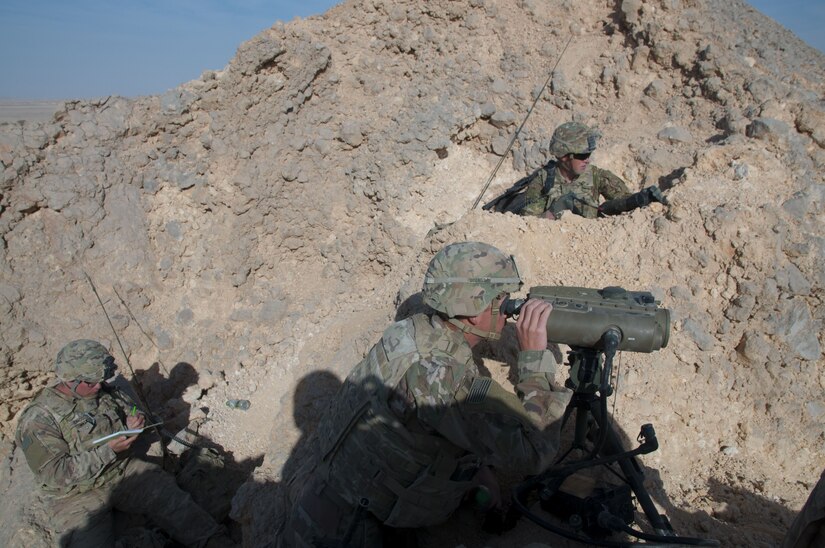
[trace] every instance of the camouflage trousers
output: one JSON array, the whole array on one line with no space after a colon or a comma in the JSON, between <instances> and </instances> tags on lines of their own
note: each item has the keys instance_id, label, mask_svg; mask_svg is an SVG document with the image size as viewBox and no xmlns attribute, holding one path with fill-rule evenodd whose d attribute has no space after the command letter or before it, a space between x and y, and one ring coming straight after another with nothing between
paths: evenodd
<instances>
[{"instance_id":1,"label":"camouflage trousers","mask_svg":"<svg viewBox=\"0 0 825 548\"><path fill-rule=\"evenodd\" d=\"M82 493L59 497L44 497L45 508L51 517L51 524L57 536L59 547L70 547L115 546L113 510L143 515L149 518L175 540L187 546L202 547L210 537L223 531L222 527L204 510L195 503L189 494L179 488L173 476L154 464L133 458L128 464L122 476L108 485Z\"/></svg>"},{"instance_id":2,"label":"camouflage trousers","mask_svg":"<svg viewBox=\"0 0 825 548\"><path fill-rule=\"evenodd\" d=\"M782 543L780 548L820 548L825 546L825 470L814 488L805 504L788 531Z\"/></svg>"}]
</instances>

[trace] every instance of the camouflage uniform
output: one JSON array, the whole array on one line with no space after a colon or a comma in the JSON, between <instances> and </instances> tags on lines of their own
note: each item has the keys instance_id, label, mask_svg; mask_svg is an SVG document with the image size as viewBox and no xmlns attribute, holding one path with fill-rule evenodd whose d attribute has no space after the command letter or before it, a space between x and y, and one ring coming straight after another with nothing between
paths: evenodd
<instances>
[{"instance_id":1,"label":"camouflage uniform","mask_svg":"<svg viewBox=\"0 0 825 548\"><path fill-rule=\"evenodd\" d=\"M288 481L292 510L279 538L280 546L295 547L319 546L349 538L350 546L382 546L381 527L416 528L441 523L451 515L474 484L473 477L481 464L532 475L549 466L558 449L558 423L570 395L551 391L549 379L555 371L555 359L550 351L520 352L515 396L490 378L481 376L474 362L470 346L461 332L449 329L442 316L419 314L391 325L364 359L353 369L317 431L318 458ZM429 295L464 291L465 314L490 305L490 292L519 285L511 283L476 289L435 280Z\"/></svg>"},{"instance_id":2,"label":"camouflage uniform","mask_svg":"<svg viewBox=\"0 0 825 548\"><path fill-rule=\"evenodd\" d=\"M825 546L825 470L821 476L806 502L789 529L782 543L780 548L820 548Z\"/></svg>"},{"instance_id":3,"label":"camouflage uniform","mask_svg":"<svg viewBox=\"0 0 825 548\"><path fill-rule=\"evenodd\" d=\"M591 164L582 174L572 181L568 181L558 170L554 169L554 182L549 191L545 192L548 170L547 166L541 168L531 175L526 190L526 202L522 214L529 216L539 216L549 210L553 209L554 202L563 196L572 193L578 199L574 201L573 205L584 218L598 218L598 208L601 196L608 200L629 196L631 193L624 181L610 171L599 168Z\"/></svg>"},{"instance_id":4,"label":"camouflage uniform","mask_svg":"<svg viewBox=\"0 0 825 548\"><path fill-rule=\"evenodd\" d=\"M587 218L597 218L600 195L609 200L626 197L631 194L625 182L610 171L601 169L593 165L588 165L587 169L572 181L568 181L555 166L555 162L551 162L539 169L528 178L523 215L539 216L550 210L570 209L570 207L558 207L558 200L568 194L573 211ZM550 153L559 159L569 154L590 154L595 150L598 134L583 124L572 121L561 125L555 130L550 145ZM547 182L550 173L554 174L554 181Z\"/></svg>"},{"instance_id":5,"label":"camouflage uniform","mask_svg":"<svg viewBox=\"0 0 825 548\"><path fill-rule=\"evenodd\" d=\"M95 396L83 397L66 394L56 389L57 384L43 390L24 410L19 421L16 438L41 489L43 501L51 516L52 527L60 537L60 546L110 546L114 544L112 509L147 515L178 541L189 546L199 546L222 529L211 516L193 502L190 495L178 488L173 477L156 465L114 452L106 442L92 443L98 438L127 428L126 417L133 404L122 392L104 384ZM65 347L58 356L57 370L62 382L67 381L66 372L76 367L78 360L94 361L110 357L103 347L93 341L74 341ZM99 382L103 380L102 367L93 364L89 373L76 375L78 380Z\"/></svg>"}]
</instances>

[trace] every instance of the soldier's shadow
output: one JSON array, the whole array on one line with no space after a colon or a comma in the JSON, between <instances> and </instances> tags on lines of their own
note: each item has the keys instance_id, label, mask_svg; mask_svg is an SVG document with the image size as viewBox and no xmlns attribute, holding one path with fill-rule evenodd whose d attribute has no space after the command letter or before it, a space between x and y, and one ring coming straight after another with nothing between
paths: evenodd
<instances>
[{"instance_id":1,"label":"soldier's shadow","mask_svg":"<svg viewBox=\"0 0 825 548\"><path fill-rule=\"evenodd\" d=\"M192 406L184 400L184 394L189 390L197 390L199 374L193 365L186 362L178 362L167 373L159 362L154 362L148 369L135 371L136 378L132 388L137 392L142 392L148 405L151 411L163 419L165 428L173 433L189 426Z\"/></svg>"},{"instance_id":2,"label":"soldier's shadow","mask_svg":"<svg viewBox=\"0 0 825 548\"><path fill-rule=\"evenodd\" d=\"M273 446L268 455L264 472L254 475L243 485L233 501L231 517L239 523L245 546L276 546L278 533L288 512L293 492L301 487L300 478L307 479L312 471L310 467L318 451L315 431L318 424L329 408L332 400L341 389L342 383L334 373L324 370L308 373L296 383L292 396L291 407L291 418L299 431L299 439L290 447L288 457L281 462L279 455L281 451L277 437L280 429L286 429L290 426L285 423L290 415L283 415L276 420L273 429ZM291 478L297 478L291 485L286 482Z\"/></svg>"}]
</instances>

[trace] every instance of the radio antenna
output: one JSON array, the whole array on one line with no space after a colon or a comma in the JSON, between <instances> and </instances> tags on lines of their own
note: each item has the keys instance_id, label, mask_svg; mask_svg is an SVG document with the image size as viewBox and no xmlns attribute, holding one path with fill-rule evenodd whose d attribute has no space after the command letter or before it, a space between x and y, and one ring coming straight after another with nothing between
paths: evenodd
<instances>
[{"instance_id":1,"label":"radio antenna","mask_svg":"<svg viewBox=\"0 0 825 548\"><path fill-rule=\"evenodd\" d=\"M473 204L471 210L476 209L490 185L497 172L507 157L521 131L541 97L544 91L549 84L558 65L572 40L573 36L572 33L567 42L559 55L544 84L539 91L521 123L514 133L505 151L492 171L487 180L480 193Z\"/></svg>"}]
</instances>

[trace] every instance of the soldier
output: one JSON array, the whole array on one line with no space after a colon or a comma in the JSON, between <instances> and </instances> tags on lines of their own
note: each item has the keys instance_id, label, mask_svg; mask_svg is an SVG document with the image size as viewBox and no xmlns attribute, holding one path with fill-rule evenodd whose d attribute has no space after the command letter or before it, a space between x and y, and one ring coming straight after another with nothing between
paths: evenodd
<instances>
[{"instance_id":1,"label":"soldier","mask_svg":"<svg viewBox=\"0 0 825 548\"><path fill-rule=\"evenodd\" d=\"M658 187L651 186L633 195L623 180L611 172L600 168L590 163L591 154L595 151L598 134L585 125L577 122L568 122L557 127L553 134L549 151L556 158L513 186L510 190L485 205L483 209L492 209L496 211L511 211L518 214L556 219L565 209L587 218L618 214L645 206L653 201L668 204ZM523 196L518 196L520 190L526 188ZM600 205L600 197L608 200Z\"/></svg>"},{"instance_id":2,"label":"soldier","mask_svg":"<svg viewBox=\"0 0 825 548\"><path fill-rule=\"evenodd\" d=\"M484 339L498 340L506 319L499 309L504 300L523 285L513 258L491 245L467 241L445 247L431 261L424 280L423 299L436 313L416 315L390 325L365 358L352 370L316 431L317 455L286 483L291 506L278 540L280 546L382 546L384 534L443 523L470 492L481 485L491 507L501 507L502 500L493 470L497 468L535 475L549 465L558 450L559 423L570 393L551 390L550 382L557 363L547 347L546 325L552 306L541 300L527 300L516 324L519 352L515 396L490 378L482 376L473 360L472 347Z\"/></svg>"},{"instance_id":3,"label":"soldier","mask_svg":"<svg viewBox=\"0 0 825 548\"><path fill-rule=\"evenodd\" d=\"M105 383L116 371L114 359L100 343L89 340L77 340L68 344L58 353L56 361L57 382L41 391L20 415L16 439L42 491L42 498L61 547L114 546L113 509L147 516L177 541L187 546L225 546L231 544L222 527L186 493L177 486L173 477L158 466L133 457L130 450L138 435L117 436L107 441L96 440L124 429L143 429L146 420L129 397L116 388Z\"/></svg>"}]
</instances>

